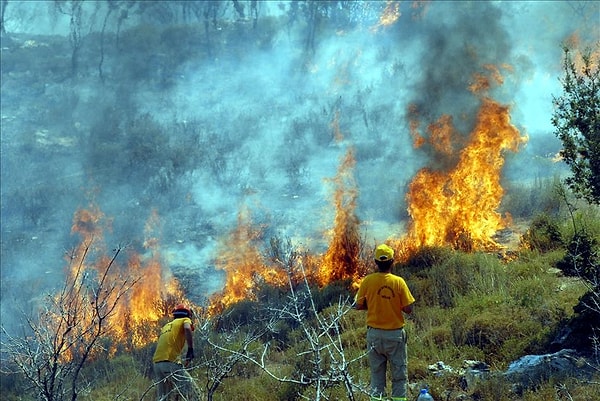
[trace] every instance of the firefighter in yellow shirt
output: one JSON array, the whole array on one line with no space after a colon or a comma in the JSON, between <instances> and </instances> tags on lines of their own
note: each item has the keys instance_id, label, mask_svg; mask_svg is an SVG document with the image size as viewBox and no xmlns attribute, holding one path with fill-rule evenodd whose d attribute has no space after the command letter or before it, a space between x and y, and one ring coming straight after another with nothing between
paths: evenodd
<instances>
[{"instance_id":1,"label":"firefighter in yellow shirt","mask_svg":"<svg viewBox=\"0 0 600 401\"><path fill-rule=\"evenodd\" d=\"M387 362L391 366L392 387L392 401L405 401L407 396L407 340L404 328L404 314L412 314L412 305L415 300L404 279L391 273L392 266L394 261L394 250L383 243L376 248L374 258L379 271L367 275L360 284L355 303L356 308L360 310L367 310L367 334L368 356L371 374L371 400L382 400L385 396Z\"/></svg>"},{"instance_id":2,"label":"firefighter in yellow shirt","mask_svg":"<svg viewBox=\"0 0 600 401\"><path fill-rule=\"evenodd\" d=\"M193 337L194 326L192 322L192 311L186 305L178 304L173 311L173 320L162 327L153 358L153 369L158 380L157 387L157 391L158 401L165 401L169 399L170 394L183 394L185 399L189 399L190 392L195 388L192 377L186 369L194 358ZM182 365L181 356L181 352L187 342L187 350L185 358Z\"/></svg>"}]
</instances>

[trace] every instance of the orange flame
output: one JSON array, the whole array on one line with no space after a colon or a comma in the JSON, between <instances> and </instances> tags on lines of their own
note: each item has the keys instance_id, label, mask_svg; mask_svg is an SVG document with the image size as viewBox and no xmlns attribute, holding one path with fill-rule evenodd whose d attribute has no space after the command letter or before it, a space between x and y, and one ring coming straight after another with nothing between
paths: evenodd
<instances>
[{"instance_id":1,"label":"orange flame","mask_svg":"<svg viewBox=\"0 0 600 401\"><path fill-rule=\"evenodd\" d=\"M94 287L101 284L106 297L101 299L105 305L115 305L114 310L105 317L104 326L107 336L113 340L113 349L108 350L113 353L116 346L128 348L140 347L156 340L149 332L155 328L147 323L154 323L169 313L170 309L177 302L186 302L176 280L168 275L160 262L160 256L157 251L158 240L152 236L144 242L146 246L152 248L152 256L145 262L143 256L130 250L127 265L120 265L108 255L104 248L103 241L104 224L103 215L97 207L92 207L76 211L71 231L80 235L82 239L70 256L67 270L66 287L71 290L56 295L55 299L63 309L49 319L59 331L64 324L65 306L73 309L76 313L78 331L72 334L80 337L78 343L82 344L91 339L94 334L85 328L93 327L97 318L94 311ZM122 283L129 283L133 286L125 294L114 290ZM154 211L146 227L148 232L158 221L158 215ZM68 359L79 350L72 348L64 355Z\"/></svg>"},{"instance_id":2,"label":"orange flame","mask_svg":"<svg viewBox=\"0 0 600 401\"><path fill-rule=\"evenodd\" d=\"M358 192L352 173L355 162L353 150L349 149L343 159L335 177L331 180L335 186L333 202L335 209L334 226L330 234L331 238L327 252L323 256L321 267L317 275L318 284L322 286L338 280L351 278L354 282L358 281L361 270L360 259L360 222L355 213Z\"/></svg>"},{"instance_id":3,"label":"orange flame","mask_svg":"<svg viewBox=\"0 0 600 401\"><path fill-rule=\"evenodd\" d=\"M262 229L252 225L247 208L243 208L238 214L238 225L218 247L216 261L216 268L226 271L226 281L223 290L212 297L208 311L210 315L217 314L228 306L245 299L251 300L256 298L255 290L258 284L265 282L276 285L286 285L288 281L287 274L283 269L266 265L259 250L258 243L262 238Z\"/></svg>"},{"instance_id":4,"label":"orange flame","mask_svg":"<svg viewBox=\"0 0 600 401\"><path fill-rule=\"evenodd\" d=\"M471 92L476 93L480 93L489 90L494 84L499 85L503 84L504 79L499 70L497 66L491 64L487 64L483 66L487 73L475 73L472 78L472 82L468 88ZM509 70L510 66L503 66Z\"/></svg>"},{"instance_id":5,"label":"orange flame","mask_svg":"<svg viewBox=\"0 0 600 401\"><path fill-rule=\"evenodd\" d=\"M212 297L208 312L210 316L219 313L228 306L240 301L256 299L256 289L260 282L282 287L291 284L296 284L305 278L311 283L323 286L338 280L351 279L356 283L366 270L360 258L360 224L355 212L358 192L352 174L355 161L353 151L349 150L343 159L337 174L331 181L336 186L333 200L336 213L333 228L329 234L331 238L327 252L321 257L314 255L307 255L299 261L302 271L287 271L280 266L267 264L261 254L258 245L262 238L262 229L251 224L248 210L244 209L239 212L237 228L220 244L217 254L216 266L226 272L226 280L223 290Z\"/></svg>"},{"instance_id":6,"label":"orange flame","mask_svg":"<svg viewBox=\"0 0 600 401\"><path fill-rule=\"evenodd\" d=\"M382 27L387 27L395 24L403 14L400 10L401 1L395 0L387 0L385 7L380 16L378 21L371 29L371 31L376 31ZM411 13L411 18L416 20L423 18L427 10L427 8L431 0L415 0L410 3Z\"/></svg>"},{"instance_id":7,"label":"orange flame","mask_svg":"<svg viewBox=\"0 0 600 401\"><path fill-rule=\"evenodd\" d=\"M504 161L503 154L506 150L517 151L519 146L526 140L510 122L509 108L489 99L483 99L477 118L477 122L471 134L466 147L459 152L457 165L449 172L426 169L419 171L411 183L407 195L408 211L412 220L409 225L409 230L404 247L405 251L424 246L439 246L450 245L458 249L470 250L475 249L490 249L500 247L492 238L496 231L505 227L506 223L497 211L503 195L500 178Z\"/></svg>"},{"instance_id":8,"label":"orange flame","mask_svg":"<svg viewBox=\"0 0 600 401\"><path fill-rule=\"evenodd\" d=\"M455 152L455 147L459 141L457 133L453 125L453 121L452 116L446 115L442 115L435 123L431 124L428 128L430 134L429 137L429 142L436 152L440 155L448 157L453 155Z\"/></svg>"}]
</instances>

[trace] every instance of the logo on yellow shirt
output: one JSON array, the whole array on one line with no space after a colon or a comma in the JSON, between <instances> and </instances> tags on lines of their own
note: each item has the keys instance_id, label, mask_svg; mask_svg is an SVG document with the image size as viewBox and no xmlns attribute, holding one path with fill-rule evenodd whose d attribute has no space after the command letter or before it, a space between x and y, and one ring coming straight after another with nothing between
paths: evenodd
<instances>
[{"instance_id":1,"label":"logo on yellow shirt","mask_svg":"<svg viewBox=\"0 0 600 401\"><path fill-rule=\"evenodd\" d=\"M391 299L395 297L395 294L392 288L388 286L384 286L380 287L377 293L379 296L385 299Z\"/></svg>"}]
</instances>

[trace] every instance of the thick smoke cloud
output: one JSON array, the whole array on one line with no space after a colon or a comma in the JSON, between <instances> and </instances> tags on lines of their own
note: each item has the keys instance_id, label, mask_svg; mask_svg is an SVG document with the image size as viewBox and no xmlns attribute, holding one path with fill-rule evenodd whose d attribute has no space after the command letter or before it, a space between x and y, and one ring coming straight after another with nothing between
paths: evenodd
<instances>
[{"instance_id":1,"label":"thick smoke cloud","mask_svg":"<svg viewBox=\"0 0 600 401\"><path fill-rule=\"evenodd\" d=\"M187 60L174 69L164 69L167 61L149 47L148 56L139 62L153 79L102 85L95 79L83 80L71 86L15 71L2 75L2 317L16 313L11 301L30 307L25 300L51 290L62 279L63 254L77 239L69 234L74 211L93 202L104 212L112 227L105 242L131 241L137 247L143 240L144 223L154 208L162 220L161 247L166 265L194 284L196 300L218 290L223 276L212 268L219 240L235 227L239 210L247 206L255 223L266 227L266 235L288 236L316 253L325 250L324 232L332 225L331 188L326 179L335 176L341 158L351 146L356 154L355 178L360 192L358 211L368 240L379 241L401 235L406 216L405 191L416 171L435 162L426 149L414 149L408 119L409 105L418 106L424 127L444 114L451 115L459 132L469 134L479 99L467 89L475 73L485 72L484 66L491 63L501 70L506 80L487 95L512 107L513 122L531 142L519 155L508 155L507 176L515 180L528 180L531 173L552 175L547 163L535 168L534 161L559 149L550 125L552 95L560 94L561 44L571 34L598 35L598 2L579 9L566 2L428 2L415 9L402 1L398 21L386 27L379 23L385 2L356 2L351 24L315 30L313 44L307 48L307 26L290 19L287 29L276 32L263 47L254 42L240 43L235 58L214 54L204 58L189 56L193 49L181 49ZM10 58L10 49L25 45L26 34L66 34L69 23L44 12L43 3L9 3L6 13L8 36L3 38L3 57ZM291 3L260 2L258 24L267 24L269 18L286 18ZM143 156L129 152L148 136L135 137L137 131L146 133L157 123L170 134L156 137ZM191 160L192 165L177 166L177 157L167 165L154 165L165 148L181 150L181 160ZM105 68L109 77L120 69L107 58ZM121 137L129 148L110 147ZM54 104L64 105L69 98L69 109L53 110ZM219 18L233 21L232 9ZM135 156L127 169L114 170ZM121 126L123 120L136 120L132 126Z\"/></svg>"},{"instance_id":2,"label":"thick smoke cloud","mask_svg":"<svg viewBox=\"0 0 600 401\"><path fill-rule=\"evenodd\" d=\"M509 31L502 25L503 15L510 11L486 2L478 2L468 3L458 8L450 2L444 2L428 10L421 23L428 28L417 39L421 44L421 56L417 64L421 67L420 75L416 77L412 86L412 102L424 115L426 125L432 123L444 114L452 115L459 131L467 133L472 129L473 120L479 105L477 99L469 89L476 74L483 73L485 65L496 65L510 62L512 58Z\"/></svg>"}]
</instances>

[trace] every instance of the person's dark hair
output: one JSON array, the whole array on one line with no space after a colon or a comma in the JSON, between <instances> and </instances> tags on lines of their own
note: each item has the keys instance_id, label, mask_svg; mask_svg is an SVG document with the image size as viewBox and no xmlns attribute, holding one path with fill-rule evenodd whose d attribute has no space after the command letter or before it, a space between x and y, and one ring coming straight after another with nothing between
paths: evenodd
<instances>
[{"instance_id":1,"label":"person's dark hair","mask_svg":"<svg viewBox=\"0 0 600 401\"><path fill-rule=\"evenodd\" d=\"M186 305L182 304L178 304L174 309L172 312L174 318L182 318L187 317L191 318L192 316L192 311Z\"/></svg>"},{"instance_id":2,"label":"person's dark hair","mask_svg":"<svg viewBox=\"0 0 600 401\"><path fill-rule=\"evenodd\" d=\"M376 266L377 264L378 270L383 272L391 270L394 261L391 259L389 260L382 261L376 260L375 261Z\"/></svg>"},{"instance_id":3,"label":"person's dark hair","mask_svg":"<svg viewBox=\"0 0 600 401\"><path fill-rule=\"evenodd\" d=\"M182 318L186 317L191 318L191 315L189 311L183 310L178 310L173 312L173 317L176 318Z\"/></svg>"}]
</instances>

